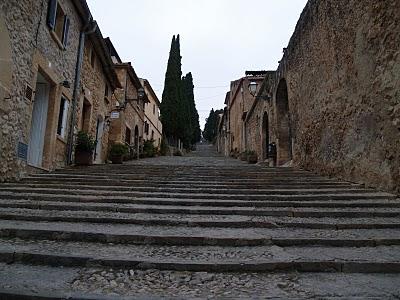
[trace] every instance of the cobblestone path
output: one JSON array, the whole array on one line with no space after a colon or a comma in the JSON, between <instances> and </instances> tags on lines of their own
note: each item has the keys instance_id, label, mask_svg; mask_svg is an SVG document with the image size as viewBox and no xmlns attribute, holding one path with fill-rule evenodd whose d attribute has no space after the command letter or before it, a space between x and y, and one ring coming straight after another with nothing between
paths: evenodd
<instances>
[{"instance_id":1,"label":"cobblestone path","mask_svg":"<svg viewBox=\"0 0 400 300\"><path fill-rule=\"evenodd\" d=\"M157 299L400 299L400 201L393 195L366 188L362 186L317 176L311 173L287 168L270 168L252 165L216 155L211 146L201 144L197 151L185 157L163 157L132 162L121 165L107 165L67 169L53 173L30 176L19 183L0 184L0 299Z\"/></svg>"}]
</instances>

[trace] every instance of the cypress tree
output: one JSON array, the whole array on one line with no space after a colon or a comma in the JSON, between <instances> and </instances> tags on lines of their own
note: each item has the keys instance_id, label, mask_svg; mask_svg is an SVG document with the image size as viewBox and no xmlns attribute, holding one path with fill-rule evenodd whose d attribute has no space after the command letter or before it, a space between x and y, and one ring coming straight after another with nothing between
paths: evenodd
<instances>
[{"instance_id":1,"label":"cypress tree","mask_svg":"<svg viewBox=\"0 0 400 300\"><path fill-rule=\"evenodd\" d=\"M188 73L187 75L182 78L182 80L185 102L187 103L188 117L186 121L187 127L186 125L187 135L187 141L189 145L193 145L200 141L201 137L201 131L199 121L199 116L196 107L194 97L194 87L192 74Z\"/></svg>"},{"instance_id":2,"label":"cypress tree","mask_svg":"<svg viewBox=\"0 0 400 300\"><path fill-rule=\"evenodd\" d=\"M182 74L181 69L181 60L180 51L179 34L177 37L173 36L165 79L164 89L162 97L162 101L160 109L161 113L161 118L165 135L168 139L174 143L180 138L179 132L181 128L181 113L180 109L182 100L182 89L181 78Z\"/></svg>"},{"instance_id":3,"label":"cypress tree","mask_svg":"<svg viewBox=\"0 0 400 300\"><path fill-rule=\"evenodd\" d=\"M171 48L166 72L165 83L160 110L161 110L161 118L163 125L164 134L170 142L176 145L178 138L182 141L184 148L189 149L194 144L201 140L201 132L199 122L199 116L195 105L194 96L193 74L189 73L182 78L182 69L180 47L180 35L173 36L171 44Z\"/></svg>"},{"instance_id":4,"label":"cypress tree","mask_svg":"<svg viewBox=\"0 0 400 300\"><path fill-rule=\"evenodd\" d=\"M210 142L215 142L215 139L217 135L218 129L218 117L222 112L223 114L223 110L216 110L215 112L213 108L210 112L209 116L206 120L206 122L203 134L204 138Z\"/></svg>"}]
</instances>

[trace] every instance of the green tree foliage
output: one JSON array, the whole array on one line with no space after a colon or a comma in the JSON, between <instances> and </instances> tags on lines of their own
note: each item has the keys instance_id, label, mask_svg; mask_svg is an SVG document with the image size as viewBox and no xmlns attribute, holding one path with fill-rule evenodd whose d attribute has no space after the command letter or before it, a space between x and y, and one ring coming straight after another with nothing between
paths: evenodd
<instances>
[{"instance_id":1,"label":"green tree foliage","mask_svg":"<svg viewBox=\"0 0 400 300\"><path fill-rule=\"evenodd\" d=\"M223 109L214 111L214 109L213 108L210 112L209 116L206 120L205 128L204 129L203 133L203 137L210 142L215 142L215 139L217 135L218 129L218 116L223 113Z\"/></svg>"},{"instance_id":2,"label":"green tree foliage","mask_svg":"<svg viewBox=\"0 0 400 300\"><path fill-rule=\"evenodd\" d=\"M199 117L195 102L194 95L194 87L192 74L188 73L187 75L182 78L183 89L186 102L188 106L188 119L186 124L188 124L187 129L188 127L188 137L190 138L189 143L193 145L199 142L201 138L201 131L199 121Z\"/></svg>"},{"instance_id":3,"label":"green tree foliage","mask_svg":"<svg viewBox=\"0 0 400 300\"><path fill-rule=\"evenodd\" d=\"M180 36L172 38L171 49L165 79L165 83L160 110L164 133L170 143L176 144L178 139L182 141L185 148L190 149L192 145L198 142L201 137L201 132L199 122L199 116L195 104L193 78L191 72L182 78L182 69L180 49Z\"/></svg>"}]
</instances>

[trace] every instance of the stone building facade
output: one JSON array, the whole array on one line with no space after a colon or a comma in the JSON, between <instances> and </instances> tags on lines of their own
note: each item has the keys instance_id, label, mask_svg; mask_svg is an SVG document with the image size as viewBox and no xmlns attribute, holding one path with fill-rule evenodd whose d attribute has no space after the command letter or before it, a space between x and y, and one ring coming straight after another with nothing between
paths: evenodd
<instances>
[{"instance_id":1,"label":"stone building facade","mask_svg":"<svg viewBox=\"0 0 400 300\"><path fill-rule=\"evenodd\" d=\"M132 156L136 156L141 150L144 133L145 111L145 104L149 101L144 93L144 89L140 80L131 64L132 63L123 63L110 39L108 38L105 40L115 67L121 87L115 91L116 102L114 101L111 112L110 136L109 139L110 144L117 142L124 143L130 147L132 152ZM143 97L139 96L142 89Z\"/></svg>"},{"instance_id":2,"label":"stone building facade","mask_svg":"<svg viewBox=\"0 0 400 300\"><path fill-rule=\"evenodd\" d=\"M0 180L20 177L29 170L33 171L42 169L49 170L65 164L65 155L58 155L56 150L59 145L64 143L70 111L66 109L72 98L72 88L74 84L80 33L84 24L90 19L90 12L85 1L58 0L51 1L9 0L0 2L0 114ZM64 111L60 113L62 104Z\"/></svg>"},{"instance_id":3,"label":"stone building facade","mask_svg":"<svg viewBox=\"0 0 400 300\"><path fill-rule=\"evenodd\" d=\"M309 0L302 14L277 70L274 74L268 75L254 107L246 118L248 141L247 149L255 148L261 158L265 158L265 144L268 136L269 142L275 142L277 146L278 165L291 164L305 169L387 190L400 192L400 47L400 2L396 0L383 1L379 2L370 0L363 1L347 0L330 1L324 0Z\"/></svg>"},{"instance_id":4,"label":"stone building facade","mask_svg":"<svg viewBox=\"0 0 400 300\"><path fill-rule=\"evenodd\" d=\"M148 101L145 106L145 113L144 136L144 140L150 140L154 141L154 146L158 148L161 144L162 136L162 124L160 120L160 102L157 96L151 86L148 80L144 79L141 79L142 86L144 87L147 97Z\"/></svg>"},{"instance_id":5,"label":"stone building facade","mask_svg":"<svg viewBox=\"0 0 400 300\"><path fill-rule=\"evenodd\" d=\"M230 91L226 100L226 109L229 116L227 120L227 135L229 152L239 154L247 149L246 140L246 133L244 121L248 112L249 111L254 100L254 96L250 92L248 88L250 83L253 82L262 83L264 72L257 72L257 75L252 75L256 72L247 72L246 76L236 81L232 81Z\"/></svg>"},{"instance_id":6,"label":"stone building facade","mask_svg":"<svg viewBox=\"0 0 400 300\"><path fill-rule=\"evenodd\" d=\"M114 94L115 90L121 87L117 74L106 44L98 26L94 33L87 36L86 39L83 60L81 83L81 94L78 108L77 127L79 131L83 131L89 133L96 141L96 146L93 159L95 164L100 164L107 161L110 129L110 113L112 106L116 101Z\"/></svg>"}]
</instances>

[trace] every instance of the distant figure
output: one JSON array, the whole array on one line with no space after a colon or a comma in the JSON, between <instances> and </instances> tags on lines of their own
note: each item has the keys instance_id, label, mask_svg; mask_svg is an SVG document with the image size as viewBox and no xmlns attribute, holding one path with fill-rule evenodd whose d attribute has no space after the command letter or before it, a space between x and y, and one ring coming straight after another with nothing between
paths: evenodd
<instances>
[{"instance_id":1,"label":"distant figure","mask_svg":"<svg viewBox=\"0 0 400 300\"><path fill-rule=\"evenodd\" d=\"M273 166L275 167L277 163L277 148L275 143L273 142L268 145L268 158L271 158L273 162Z\"/></svg>"}]
</instances>

